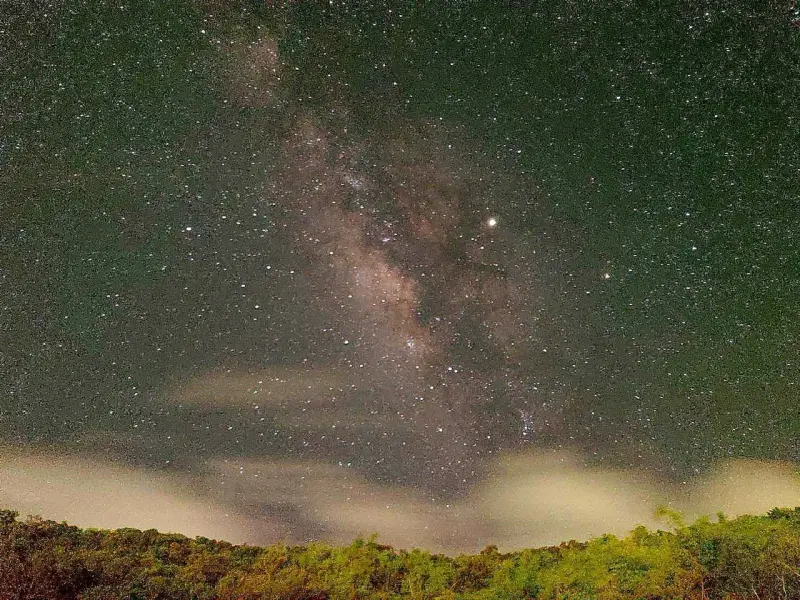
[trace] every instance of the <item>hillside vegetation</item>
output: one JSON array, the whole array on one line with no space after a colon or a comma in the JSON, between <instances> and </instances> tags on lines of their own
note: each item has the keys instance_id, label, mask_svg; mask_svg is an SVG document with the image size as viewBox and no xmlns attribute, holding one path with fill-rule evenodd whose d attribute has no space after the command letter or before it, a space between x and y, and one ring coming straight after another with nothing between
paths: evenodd
<instances>
[{"instance_id":1,"label":"hillside vegetation","mask_svg":"<svg viewBox=\"0 0 800 600\"><path fill-rule=\"evenodd\" d=\"M357 539L347 548L315 543L297 547L278 544L267 547L239 546L220 541L125 528L111 531L85 529L32 517L22 522L15 511L0 511L0 600L69 599L284 599L288 600L359 599L624 599L800 599L800 509L775 509L765 516L727 520L721 514L718 522L702 519L687 527L677 523L673 531L650 531L640 526L623 540L608 534L585 543L571 541L560 546L503 553L491 545L478 554L450 557L417 550L397 550L370 540Z\"/></svg>"}]
</instances>

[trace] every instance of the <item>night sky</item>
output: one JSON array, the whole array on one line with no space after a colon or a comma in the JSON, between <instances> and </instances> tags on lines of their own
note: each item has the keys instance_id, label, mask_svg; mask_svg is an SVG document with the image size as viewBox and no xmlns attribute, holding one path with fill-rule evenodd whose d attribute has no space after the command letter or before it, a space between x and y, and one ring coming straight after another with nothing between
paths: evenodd
<instances>
[{"instance_id":1,"label":"night sky","mask_svg":"<svg viewBox=\"0 0 800 600\"><path fill-rule=\"evenodd\" d=\"M453 551L549 543L650 523L659 502L698 514L800 504L800 441L800 8L791 3L667 2L647 6L624 2L488 2L453 0L426 7L414 2L43 1L0 4L0 504L87 525L155 527L254 543L319 539L339 541L374 532L387 542Z\"/></svg>"}]
</instances>

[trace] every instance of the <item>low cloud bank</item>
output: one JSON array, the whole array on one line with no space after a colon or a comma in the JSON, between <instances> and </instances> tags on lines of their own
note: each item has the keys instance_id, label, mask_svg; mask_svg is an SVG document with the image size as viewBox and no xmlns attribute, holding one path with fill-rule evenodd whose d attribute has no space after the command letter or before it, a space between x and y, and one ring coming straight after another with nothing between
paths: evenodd
<instances>
[{"instance_id":1,"label":"low cloud bank","mask_svg":"<svg viewBox=\"0 0 800 600\"><path fill-rule=\"evenodd\" d=\"M722 511L731 516L762 513L775 506L800 506L800 480L792 464L750 460L731 460L684 484L669 483L639 471L588 467L577 453L540 451L504 456L493 464L488 477L459 502L450 504L435 500L415 489L375 484L353 469L309 461L294 461L217 459L209 462L204 474L191 477L124 467L94 458L27 453L4 448L0 454L0 506L84 526L115 528L128 526L224 539L237 543L266 544L281 540L298 543L318 538L340 544L377 531L380 541L400 547L417 547L448 553L475 552L491 542L506 550L553 544L570 539L585 539L608 532L623 535L637 525L667 527L653 516L657 507L664 504L681 512L689 519Z\"/></svg>"},{"instance_id":2,"label":"low cloud bank","mask_svg":"<svg viewBox=\"0 0 800 600\"><path fill-rule=\"evenodd\" d=\"M117 465L95 458L17 452L0 447L0 507L17 510L24 515L32 514L85 527L110 528L132 527L142 529L154 528L164 532L178 532L191 537L200 535L240 543L274 539L286 536L288 532L277 519L251 517L243 514L233 506L217 503L190 491L190 482L185 478Z\"/></svg>"}]
</instances>

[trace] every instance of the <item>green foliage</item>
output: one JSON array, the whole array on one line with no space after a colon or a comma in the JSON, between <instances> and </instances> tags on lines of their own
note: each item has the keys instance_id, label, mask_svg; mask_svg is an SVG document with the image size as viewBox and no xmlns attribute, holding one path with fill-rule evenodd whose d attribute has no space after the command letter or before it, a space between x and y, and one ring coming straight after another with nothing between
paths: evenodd
<instances>
[{"instance_id":1,"label":"green foliage","mask_svg":"<svg viewBox=\"0 0 800 600\"><path fill-rule=\"evenodd\" d=\"M455 571L451 560L441 555L432 555L416 549L405 556L407 571L402 583L401 592L403 596L416 600L429 600L448 596L444 593L450 589L454 578Z\"/></svg>"},{"instance_id":2,"label":"green foliage","mask_svg":"<svg viewBox=\"0 0 800 600\"><path fill-rule=\"evenodd\" d=\"M19 515L18 511L6 510L0 510L0 526L9 526L15 523L16 519Z\"/></svg>"},{"instance_id":3,"label":"green foliage","mask_svg":"<svg viewBox=\"0 0 800 600\"><path fill-rule=\"evenodd\" d=\"M654 515L658 518L666 520L674 529L679 529L685 527L685 522L683 516L677 511L662 505L657 508Z\"/></svg>"},{"instance_id":4,"label":"green foliage","mask_svg":"<svg viewBox=\"0 0 800 600\"><path fill-rule=\"evenodd\" d=\"M785 508L780 508L776 507L769 511L767 515L770 518L776 520L782 519L793 520L800 520L800 507L795 508L791 509Z\"/></svg>"},{"instance_id":5,"label":"green foliage","mask_svg":"<svg viewBox=\"0 0 800 600\"><path fill-rule=\"evenodd\" d=\"M68 600L156 599L217 600L278 598L282 600L393 600L404 598L419 600L541 600L746 599L776 599L800 598L800 509L775 508L767 516L712 520L705 518L671 532L636 527L625 539L605 534L586 543L570 542L553 548L530 549L504 554L491 545L477 555L463 555L453 558L417 550L398 551L373 539L358 539L345 548L316 543L294 548L281 543L267 547L237 546L224 542L127 528L109 531L78 528L33 517L19 522L16 511L0 510L0 600L23 598L56 598Z\"/></svg>"}]
</instances>

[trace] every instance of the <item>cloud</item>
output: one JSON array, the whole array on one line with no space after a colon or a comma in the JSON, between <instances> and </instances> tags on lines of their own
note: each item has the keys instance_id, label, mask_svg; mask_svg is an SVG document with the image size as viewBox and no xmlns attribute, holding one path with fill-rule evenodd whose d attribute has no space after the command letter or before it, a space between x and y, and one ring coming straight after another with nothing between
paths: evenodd
<instances>
[{"instance_id":1,"label":"cloud","mask_svg":"<svg viewBox=\"0 0 800 600\"><path fill-rule=\"evenodd\" d=\"M355 468L308 460L275 460L239 457L213 458L193 477L131 468L96 459L4 451L0 460L0 506L85 526L112 528L129 526L225 539L236 543L267 544L282 540L297 544L317 539L342 545L377 532L380 541L399 547L418 547L446 553L476 552L491 542L506 550L555 544L570 539L584 540L606 533L624 535L640 523L652 528L669 526L653 517L658 506L665 504L684 512L689 519L722 511L731 516L762 513L775 506L800 505L800 480L790 464L736 459L724 462L707 474L685 483L664 481L646 472L588 466L577 451L540 451L504 455L487 466L488 475L459 500L448 502L433 498L418 488L376 484Z\"/></svg>"},{"instance_id":2,"label":"cloud","mask_svg":"<svg viewBox=\"0 0 800 600\"><path fill-rule=\"evenodd\" d=\"M490 530L482 525L472 507L434 501L422 492L413 488L377 484L369 481L357 469L308 461L232 460L213 460L208 477L215 481L224 480L226 484L215 489L220 502L235 502L237 498L248 498L263 508L270 507L292 514L292 537L296 540L321 539L344 545L358 536L364 537L377 533L380 541L399 547L422 547L436 551L451 551L455 549L478 547L488 542Z\"/></svg>"},{"instance_id":3,"label":"cloud","mask_svg":"<svg viewBox=\"0 0 800 600\"><path fill-rule=\"evenodd\" d=\"M676 505L690 517L701 515L713 515L720 511L729 516L764 513L777 506L786 507L800 506L800 478L797 465L783 461L772 461L749 459L738 459L723 462L705 476L695 481L687 482L684 500L679 495Z\"/></svg>"},{"instance_id":4,"label":"cloud","mask_svg":"<svg viewBox=\"0 0 800 600\"><path fill-rule=\"evenodd\" d=\"M624 535L637 525L645 525L652 529L668 528L669 524L654 517L658 506L666 505L681 512L689 522L702 515L714 515L720 511L731 517L747 514L761 514L776 506L800 506L800 479L794 466L783 462L734 459L718 463L705 473L687 482L667 481L644 470L608 468L588 465L585 457L574 451L538 452L503 456L490 470L492 476L476 487L469 499L478 509L482 521L491 525L493 537L500 548L511 549L554 544L571 539L583 540L606 533Z\"/></svg>"},{"instance_id":5,"label":"cloud","mask_svg":"<svg viewBox=\"0 0 800 600\"><path fill-rule=\"evenodd\" d=\"M578 453L562 452L539 452L504 456L493 466L491 478L479 485L471 499L480 509L483 519L491 524L499 547L510 549L554 544L571 539L584 539L606 533L625 534L639 523L653 527L659 524L654 518L655 507L670 500L662 484L646 473L587 467Z\"/></svg>"},{"instance_id":6,"label":"cloud","mask_svg":"<svg viewBox=\"0 0 800 600\"><path fill-rule=\"evenodd\" d=\"M186 381L176 381L163 393L167 403L199 408L241 408L250 407L279 408L285 411L305 411L310 408L318 411L329 403L331 398L341 394L342 390L352 385L353 379L329 369L312 369L301 366L275 366L249 370L217 369Z\"/></svg>"},{"instance_id":7,"label":"cloud","mask_svg":"<svg viewBox=\"0 0 800 600\"><path fill-rule=\"evenodd\" d=\"M121 466L99 459L76 456L59 456L49 453L27 453L0 447L0 506L19 510L23 515L37 514L43 517L88 527L109 528L133 527L141 529L155 528L163 532L175 532L190 536L198 535L240 543L279 539L286 536L285 527L276 518L246 516L231 506L210 501L200 493L191 492L188 479L173 474L159 473Z\"/></svg>"}]
</instances>

